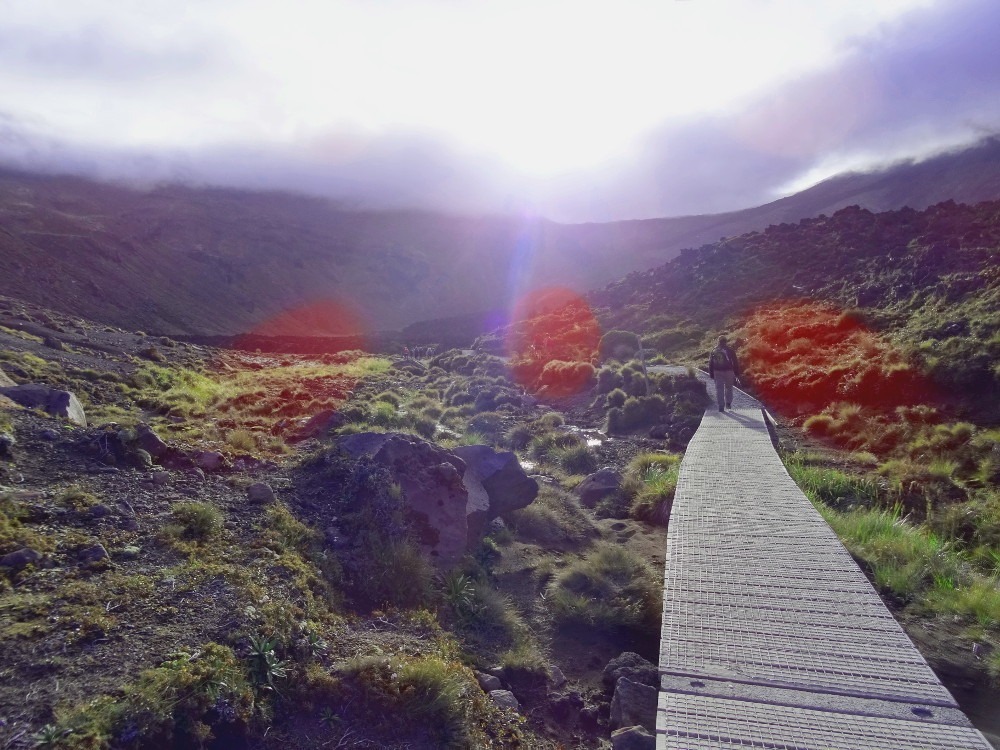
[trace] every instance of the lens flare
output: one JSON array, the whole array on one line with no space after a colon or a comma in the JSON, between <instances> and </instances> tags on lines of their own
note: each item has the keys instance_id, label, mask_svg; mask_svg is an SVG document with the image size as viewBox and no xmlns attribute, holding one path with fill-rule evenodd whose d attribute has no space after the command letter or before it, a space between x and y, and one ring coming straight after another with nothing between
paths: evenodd
<instances>
[{"instance_id":1,"label":"lens flare","mask_svg":"<svg viewBox=\"0 0 1000 750\"><path fill-rule=\"evenodd\" d=\"M518 299L514 305L505 345L515 379L529 391L555 397L562 397L578 393L588 388L593 375L601 333L599 325L589 305L579 294L565 287L550 287L532 291Z\"/></svg>"}]
</instances>

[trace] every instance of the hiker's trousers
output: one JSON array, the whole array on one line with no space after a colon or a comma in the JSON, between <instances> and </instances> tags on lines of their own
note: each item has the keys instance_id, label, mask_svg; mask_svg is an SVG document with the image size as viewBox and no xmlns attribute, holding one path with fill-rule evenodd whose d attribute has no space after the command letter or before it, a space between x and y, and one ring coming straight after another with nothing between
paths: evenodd
<instances>
[{"instance_id":1,"label":"hiker's trousers","mask_svg":"<svg viewBox=\"0 0 1000 750\"><path fill-rule=\"evenodd\" d=\"M735 383L735 373L731 370L715 370L713 374L715 383L718 407L720 411L725 407L732 404L733 398L733 390Z\"/></svg>"}]
</instances>

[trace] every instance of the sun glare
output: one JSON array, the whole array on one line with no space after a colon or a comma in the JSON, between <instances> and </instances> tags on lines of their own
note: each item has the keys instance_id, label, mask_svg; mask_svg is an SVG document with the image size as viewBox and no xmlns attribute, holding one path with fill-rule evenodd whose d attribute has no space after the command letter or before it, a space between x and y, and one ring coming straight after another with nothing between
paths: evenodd
<instances>
[{"instance_id":1,"label":"sun glare","mask_svg":"<svg viewBox=\"0 0 1000 750\"><path fill-rule=\"evenodd\" d=\"M149 75L138 69L144 87L122 96L131 73L113 65L114 75L53 76L45 66L0 78L0 95L12 112L71 129L70 140L113 147L186 149L246 143L291 148L332 142L346 132L369 136L425 133L451 147L528 175L552 177L635 157L644 139L657 129L697 117L732 114L783 82L832 65L852 39L876 32L880 24L932 0L758 0L620 0L506 0L495 3L461 3L444 0L309 0L285 6L266 0L219 0L191 5L179 14L172 3L140 2L126 6L107 0L74 6L52 0L14 3L7 20L20 30L36 28L48 41L71 40L86 59L127 60L151 66Z\"/></svg>"}]
</instances>

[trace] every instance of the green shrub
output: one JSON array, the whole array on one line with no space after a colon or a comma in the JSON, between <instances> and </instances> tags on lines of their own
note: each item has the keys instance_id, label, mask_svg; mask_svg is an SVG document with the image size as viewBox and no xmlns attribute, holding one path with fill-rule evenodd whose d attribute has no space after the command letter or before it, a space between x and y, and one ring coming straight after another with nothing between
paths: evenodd
<instances>
[{"instance_id":1,"label":"green shrub","mask_svg":"<svg viewBox=\"0 0 1000 750\"><path fill-rule=\"evenodd\" d=\"M509 429L505 435L504 442L513 450L522 450L528 446L532 437L531 429L526 425L522 424L518 424Z\"/></svg>"},{"instance_id":2,"label":"green shrub","mask_svg":"<svg viewBox=\"0 0 1000 750\"><path fill-rule=\"evenodd\" d=\"M399 407L401 402L400 397L395 393L387 391L388 392L383 392L377 395L375 400L379 402L384 402L390 404L395 408Z\"/></svg>"},{"instance_id":3,"label":"green shrub","mask_svg":"<svg viewBox=\"0 0 1000 750\"><path fill-rule=\"evenodd\" d=\"M609 393L613 390L620 387L624 384L624 380L617 370L611 367L603 367L597 374L597 389L598 393L605 394Z\"/></svg>"},{"instance_id":4,"label":"green shrub","mask_svg":"<svg viewBox=\"0 0 1000 750\"><path fill-rule=\"evenodd\" d=\"M237 429L227 433L226 438L226 442L231 448L248 453L258 450L259 446L256 434L250 430L244 429Z\"/></svg>"},{"instance_id":5,"label":"green shrub","mask_svg":"<svg viewBox=\"0 0 1000 750\"><path fill-rule=\"evenodd\" d=\"M428 440L433 438L437 429L437 424L434 419L428 418L420 418L414 421L413 428L416 433Z\"/></svg>"},{"instance_id":6,"label":"green shrub","mask_svg":"<svg viewBox=\"0 0 1000 750\"><path fill-rule=\"evenodd\" d=\"M624 360L634 356L639 344L638 336L634 333L620 330L607 331L601 338L598 347L599 355L602 360L612 358Z\"/></svg>"},{"instance_id":7,"label":"green shrub","mask_svg":"<svg viewBox=\"0 0 1000 750\"><path fill-rule=\"evenodd\" d=\"M540 417L533 422L533 427L538 430L553 430L565 424L565 418L561 413L553 411L545 414Z\"/></svg>"},{"instance_id":8,"label":"green shrub","mask_svg":"<svg viewBox=\"0 0 1000 750\"><path fill-rule=\"evenodd\" d=\"M619 408L624 405L628 397L626 393L619 388L616 388L608 393L606 401L607 406L614 408Z\"/></svg>"}]
</instances>

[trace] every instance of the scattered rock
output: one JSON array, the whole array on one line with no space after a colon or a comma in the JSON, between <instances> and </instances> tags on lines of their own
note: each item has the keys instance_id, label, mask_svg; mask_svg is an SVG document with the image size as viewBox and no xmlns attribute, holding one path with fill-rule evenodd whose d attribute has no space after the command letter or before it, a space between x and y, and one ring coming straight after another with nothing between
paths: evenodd
<instances>
[{"instance_id":1,"label":"scattered rock","mask_svg":"<svg viewBox=\"0 0 1000 750\"><path fill-rule=\"evenodd\" d=\"M626 727L640 725L655 733L655 724L658 701L658 692L656 688L633 681L624 676L617 681L610 709L610 724L612 728Z\"/></svg>"},{"instance_id":2,"label":"scattered rock","mask_svg":"<svg viewBox=\"0 0 1000 750\"><path fill-rule=\"evenodd\" d=\"M5 567L19 570L42 559L42 554L31 548L25 547L0 557L0 567Z\"/></svg>"},{"instance_id":3,"label":"scattered rock","mask_svg":"<svg viewBox=\"0 0 1000 750\"><path fill-rule=\"evenodd\" d=\"M602 674L602 682L609 691L615 686L621 677L626 677L635 682L658 688L659 684L659 678L658 667L635 652L623 652L621 655L609 661Z\"/></svg>"},{"instance_id":4,"label":"scattered rock","mask_svg":"<svg viewBox=\"0 0 1000 750\"><path fill-rule=\"evenodd\" d=\"M100 503L91 507L85 511L85 515L90 519L97 520L104 518L111 515L114 511L108 506Z\"/></svg>"},{"instance_id":5,"label":"scattered rock","mask_svg":"<svg viewBox=\"0 0 1000 750\"><path fill-rule=\"evenodd\" d=\"M581 727L582 728L592 732L597 730L601 723L601 717L607 714L607 710L602 710L601 706L593 705L587 705L579 711L579 719Z\"/></svg>"},{"instance_id":6,"label":"scattered rock","mask_svg":"<svg viewBox=\"0 0 1000 750\"><path fill-rule=\"evenodd\" d=\"M324 410L301 422L288 437L288 441L297 442L322 436L346 423L346 418L336 410Z\"/></svg>"},{"instance_id":7,"label":"scattered rock","mask_svg":"<svg viewBox=\"0 0 1000 750\"><path fill-rule=\"evenodd\" d=\"M39 438L48 441L53 441L57 440L60 436L59 432L55 430L50 428L46 428L39 432Z\"/></svg>"},{"instance_id":8,"label":"scattered rock","mask_svg":"<svg viewBox=\"0 0 1000 750\"><path fill-rule=\"evenodd\" d=\"M39 384L26 384L0 388L0 393L15 402L27 408L39 408L54 416L67 419L72 422L86 428L87 422L84 410L80 402L72 392L55 389Z\"/></svg>"},{"instance_id":9,"label":"scattered rock","mask_svg":"<svg viewBox=\"0 0 1000 750\"><path fill-rule=\"evenodd\" d=\"M84 564L91 564L109 559L109 555L106 549L102 544L99 543L80 550L77 555L77 559Z\"/></svg>"},{"instance_id":10,"label":"scattered rock","mask_svg":"<svg viewBox=\"0 0 1000 750\"><path fill-rule=\"evenodd\" d=\"M517 699L511 691L499 689L488 692L491 699L500 707L516 711L520 710L520 705Z\"/></svg>"},{"instance_id":11,"label":"scattered rock","mask_svg":"<svg viewBox=\"0 0 1000 750\"><path fill-rule=\"evenodd\" d=\"M549 681L553 688L558 689L566 685L568 680L560 668L556 665L548 665L547 672Z\"/></svg>"},{"instance_id":12,"label":"scattered rock","mask_svg":"<svg viewBox=\"0 0 1000 750\"><path fill-rule=\"evenodd\" d=\"M170 475L168 471L157 471L152 473L151 478L152 483L157 486L163 486L169 483Z\"/></svg>"},{"instance_id":13,"label":"scattered rock","mask_svg":"<svg viewBox=\"0 0 1000 750\"><path fill-rule=\"evenodd\" d=\"M213 472L225 467L225 460L224 455L216 451L203 451L194 455L193 459L196 467L204 472Z\"/></svg>"},{"instance_id":14,"label":"scattered rock","mask_svg":"<svg viewBox=\"0 0 1000 750\"><path fill-rule=\"evenodd\" d=\"M50 336L45 336L43 342L44 346L55 350L62 351L66 349L62 341L54 337Z\"/></svg>"},{"instance_id":15,"label":"scattered rock","mask_svg":"<svg viewBox=\"0 0 1000 750\"><path fill-rule=\"evenodd\" d=\"M550 698L550 709L554 718L562 724L571 725L580 719L581 711L585 705L582 695L577 691L572 691L564 695L555 695Z\"/></svg>"},{"instance_id":16,"label":"scattered rock","mask_svg":"<svg viewBox=\"0 0 1000 750\"><path fill-rule=\"evenodd\" d=\"M576 489L577 494L583 507L593 508L602 500L616 493L620 489L623 478L623 474L611 467L604 467L584 479Z\"/></svg>"},{"instance_id":17,"label":"scattered rock","mask_svg":"<svg viewBox=\"0 0 1000 750\"><path fill-rule=\"evenodd\" d=\"M4 432L0 434L0 458L10 458L13 454L13 448L16 444L16 440L12 434Z\"/></svg>"},{"instance_id":18,"label":"scattered rock","mask_svg":"<svg viewBox=\"0 0 1000 750\"><path fill-rule=\"evenodd\" d=\"M502 683L498 677L482 672L476 671L475 674L477 680L480 686L485 692L490 693L493 691L502 689Z\"/></svg>"},{"instance_id":19,"label":"scattered rock","mask_svg":"<svg viewBox=\"0 0 1000 750\"><path fill-rule=\"evenodd\" d=\"M256 504L267 504L272 503L275 499L275 495L273 490L268 484L261 482L257 482L247 486L247 497L250 502Z\"/></svg>"},{"instance_id":20,"label":"scattered rock","mask_svg":"<svg viewBox=\"0 0 1000 750\"><path fill-rule=\"evenodd\" d=\"M641 726L633 726L619 729L612 732L611 737L613 750L655 750L656 744L655 735L649 733Z\"/></svg>"}]
</instances>

